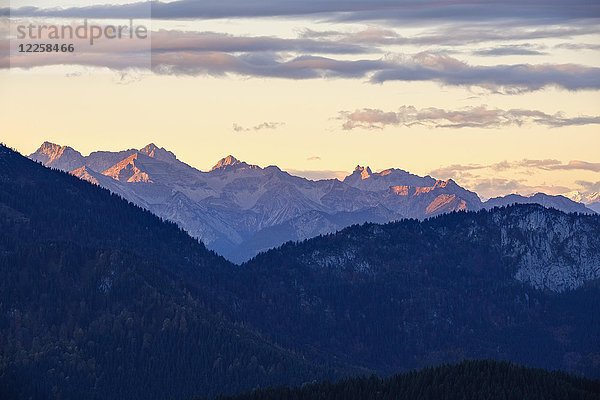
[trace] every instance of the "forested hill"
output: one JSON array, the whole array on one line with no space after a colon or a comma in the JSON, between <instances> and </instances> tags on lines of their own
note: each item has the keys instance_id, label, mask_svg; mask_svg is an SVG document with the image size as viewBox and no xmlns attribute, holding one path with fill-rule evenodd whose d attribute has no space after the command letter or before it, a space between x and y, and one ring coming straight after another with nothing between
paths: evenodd
<instances>
[{"instance_id":1,"label":"forested hill","mask_svg":"<svg viewBox=\"0 0 600 400\"><path fill-rule=\"evenodd\" d=\"M526 368L503 362L483 361L468 361L457 365L436 367L394 376L386 379L372 378L357 378L345 380L338 383L321 383L306 385L300 388L280 388L266 389L230 397L221 397L219 400L353 400L480 400L484 399L521 400L595 400L600 398L600 381L582 379L562 373Z\"/></svg>"},{"instance_id":2,"label":"forested hill","mask_svg":"<svg viewBox=\"0 0 600 400\"><path fill-rule=\"evenodd\" d=\"M0 145L0 399L36 399L184 399L196 395L229 394L264 386L291 385L360 373L390 373L467 359L501 359L549 369L561 369L594 377L600 376L600 292L598 281L600 258L600 217L566 214L536 206L518 206L474 213L455 213L425 221L406 220L386 225L367 224L267 252L241 266L234 266L176 227L90 183L31 161Z\"/></svg>"},{"instance_id":3,"label":"forested hill","mask_svg":"<svg viewBox=\"0 0 600 400\"><path fill-rule=\"evenodd\" d=\"M286 245L258 256L240 269L245 278L235 291L243 300L241 307L243 314L279 342L322 360L337 359L387 373L466 359L507 359L527 365L600 376L600 366L596 360L600 357L600 216L568 214L534 205L523 205L477 212L458 212L423 221L406 220L384 225L372 224L351 227L334 234Z\"/></svg>"},{"instance_id":4,"label":"forested hill","mask_svg":"<svg viewBox=\"0 0 600 400\"><path fill-rule=\"evenodd\" d=\"M300 357L268 342L255 333L228 319L224 295L216 289L232 276L233 266L211 252L171 223L167 223L100 188L59 171L53 171L31 161L4 147L0 147L0 399L180 399L199 394L231 393L264 385L299 383L329 375L326 371L309 364Z\"/></svg>"}]
</instances>

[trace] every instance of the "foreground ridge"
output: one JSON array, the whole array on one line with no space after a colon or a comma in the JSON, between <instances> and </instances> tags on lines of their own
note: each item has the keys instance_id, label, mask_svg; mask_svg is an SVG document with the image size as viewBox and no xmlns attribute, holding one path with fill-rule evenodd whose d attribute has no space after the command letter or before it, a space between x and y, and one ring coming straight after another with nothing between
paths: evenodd
<instances>
[{"instance_id":1,"label":"foreground ridge","mask_svg":"<svg viewBox=\"0 0 600 400\"><path fill-rule=\"evenodd\" d=\"M600 398L600 381L584 379L558 372L549 372L544 370L527 368L506 362L482 361L467 361L456 365L448 365L406 373L383 379L375 377L353 378L334 383L325 382L306 385L299 388L277 388L265 389L230 397L219 397L218 400L335 400L339 399L352 400L468 400L490 399L515 400L563 400L568 399L591 400Z\"/></svg>"}]
</instances>

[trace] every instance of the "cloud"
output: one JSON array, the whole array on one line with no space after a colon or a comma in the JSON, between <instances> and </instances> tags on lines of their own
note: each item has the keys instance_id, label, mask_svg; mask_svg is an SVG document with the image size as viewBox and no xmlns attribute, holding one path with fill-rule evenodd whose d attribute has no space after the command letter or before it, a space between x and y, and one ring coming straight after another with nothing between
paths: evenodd
<instances>
[{"instance_id":1,"label":"cloud","mask_svg":"<svg viewBox=\"0 0 600 400\"><path fill-rule=\"evenodd\" d=\"M310 39L318 39L366 45L429 46L453 46L470 45L487 42L500 42L554 38L571 38L583 35L598 34L600 30L596 23L580 23L576 26L549 26L545 25L539 26L532 26L518 22L483 21L485 22L462 24L448 24L434 27L420 33L415 33L410 36L403 36L393 29L381 27L371 27L358 31L319 31L307 29L301 32L300 37ZM519 45L525 47L527 43ZM518 45L516 45L504 45L514 47Z\"/></svg>"},{"instance_id":2,"label":"cloud","mask_svg":"<svg viewBox=\"0 0 600 400\"><path fill-rule=\"evenodd\" d=\"M457 164L453 164L448 166L442 167L433 170L428 174L434 177L445 179L453 179L457 181L463 178L474 178L479 176L471 173L473 171L479 170L487 168L487 166L474 164L465 165Z\"/></svg>"},{"instance_id":3,"label":"cloud","mask_svg":"<svg viewBox=\"0 0 600 400\"><path fill-rule=\"evenodd\" d=\"M422 53L411 56L401 56L376 59L341 60L328 57L309 55L287 57L271 53L253 53L233 54L218 52L178 52L152 54L153 70L160 74L200 75L205 74L220 75L231 73L247 76L295 79L333 78L369 78L372 83L382 83L390 81L434 81L444 85L455 86L480 87L494 92L513 93L533 91L552 86L569 90L600 89L600 68L571 64L542 64L538 65L524 64L488 66L471 66L464 62L445 55ZM582 119L581 124L591 123Z\"/></svg>"},{"instance_id":4,"label":"cloud","mask_svg":"<svg viewBox=\"0 0 600 400\"><path fill-rule=\"evenodd\" d=\"M583 180L579 180L575 182L582 187L586 193L586 194L590 194L600 192L600 181L596 182L585 181Z\"/></svg>"},{"instance_id":5,"label":"cloud","mask_svg":"<svg viewBox=\"0 0 600 400\"><path fill-rule=\"evenodd\" d=\"M473 65L444 54L428 52L413 54L400 54L388 53L382 56L362 56L379 51L376 44L370 43L372 37L393 36L389 31L372 30L359 33L363 41L357 39L351 42L336 39L320 40L305 38L289 39L261 36L256 37L236 36L210 32L160 31L152 33L151 40L118 40L100 39L92 46L84 46L85 40L75 40L76 53L16 53L9 56L7 48L0 48L0 68L30 68L53 65L70 65L108 68L118 71L131 70L152 71L158 74L173 75L206 75L221 76L233 74L242 76L293 79L338 78L364 79L376 84L392 81L432 81L447 86L480 87L492 92L515 93L538 90L547 87L556 87L569 90L600 90L600 68L573 64L545 64ZM581 125L591 122L582 120Z\"/></svg>"},{"instance_id":6,"label":"cloud","mask_svg":"<svg viewBox=\"0 0 600 400\"><path fill-rule=\"evenodd\" d=\"M473 2L472 0L411 0L400 2L396 0L373 0L369 1L349 0L255 0L251 2L241 2L237 0L178 0L169 2L142 2L120 5L97 5L85 7L59 8L46 9L35 7L24 7L10 10L11 14L17 16L71 17L80 18L141 18L150 16L156 19L205 19L218 18L319 16L330 19L359 21L382 20L401 22L408 24L426 21L480 21L485 19L502 20L510 19L548 21L567 21L575 19L595 18L600 16L600 6L594 2L583 0L575 0L567 2L559 0L533 0L525 2L514 0ZM7 15L9 9L2 9L2 14Z\"/></svg>"},{"instance_id":7,"label":"cloud","mask_svg":"<svg viewBox=\"0 0 600 400\"><path fill-rule=\"evenodd\" d=\"M549 53L547 53L533 48L529 45L506 45L502 46L486 49L477 50L473 52L474 55L481 56L501 56L524 55L545 55Z\"/></svg>"},{"instance_id":8,"label":"cloud","mask_svg":"<svg viewBox=\"0 0 600 400\"><path fill-rule=\"evenodd\" d=\"M435 128L500 128L513 125L520 126L526 124L534 124L552 127L576 126L581 125L600 124L600 116L589 116L567 117L562 113L549 114L535 110L515 109L505 110L488 108L484 105L475 107L469 107L459 110L447 110L436 108L430 108L418 109L412 106L402 106L396 111L385 111L367 108L353 111L340 111L338 118L343 121L342 127L345 131L357 128L368 129L382 129L388 126L400 126L409 127L415 125L420 125Z\"/></svg>"},{"instance_id":9,"label":"cloud","mask_svg":"<svg viewBox=\"0 0 600 400\"><path fill-rule=\"evenodd\" d=\"M576 50L600 50L600 44L580 43L562 43L554 46L554 47L559 49Z\"/></svg>"},{"instance_id":10,"label":"cloud","mask_svg":"<svg viewBox=\"0 0 600 400\"><path fill-rule=\"evenodd\" d=\"M595 172L600 172L600 163L594 163L583 161L575 160L571 160L568 164L564 165L556 165L548 167L548 169L561 170L583 170Z\"/></svg>"},{"instance_id":11,"label":"cloud","mask_svg":"<svg viewBox=\"0 0 600 400\"><path fill-rule=\"evenodd\" d=\"M431 171L430 175L443 178L457 178L461 176L466 172L470 172L487 169L499 172L505 171L526 170L528 171L533 170L554 171L561 170L580 170L592 172L600 172L600 163L596 163L576 160L571 160L567 164L555 159L546 159L540 160L526 159L515 161L504 161L496 163L486 164L455 164L439 168Z\"/></svg>"},{"instance_id":12,"label":"cloud","mask_svg":"<svg viewBox=\"0 0 600 400\"><path fill-rule=\"evenodd\" d=\"M321 54L357 54L371 52L372 48L357 44L334 41L317 40L305 38L281 38L269 36L236 36L228 34L212 32L189 32L173 30L160 30L152 33L152 53L167 52L227 52L231 53L242 52L291 52Z\"/></svg>"},{"instance_id":13,"label":"cloud","mask_svg":"<svg viewBox=\"0 0 600 400\"><path fill-rule=\"evenodd\" d=\"M372 83L380 83L391 81L435 81L447 86L475 86L489 89L491 91L507 93L515 93L539 90L545 87L553 86L571 90L596 89L600 88L600 68L571 64L520 64L487 66L471 65L452 57L443 54L419 53L410 58L399 61L392 68L375 72L371 78Z\"/></svg>"},{"instance_id":14,"label":"cloud","mask_svg":"<svg viewBox=\"0 0 600 400\"><path fill-rule=\"evenodd\" d=\"M285 123L281 122L264 122L259 124L252 127L244 127L238 124L234 123L233 126L233 130L236 132L248 132L253 131L270 130L274 130L280 127L285 125Z\"/></svg>"},{"instance_id":15,"label":"cloud","mask_svg":"<svg viewBox=\"0 0 600 400\"><path fill-rule=\"evenodd\" d=\"M330 78L334 77L345 78L362 78L369 72L387 67L388 63L382 60L339 60L331 58L311 55L296 56L288 58L275 54L252 54L246 53L237 55L225 53L190 53L164 54L152 55L153 71L160 74L177 75L222 75L230 73L246 76L297 79Z\"/></svg>"}]
</instances>

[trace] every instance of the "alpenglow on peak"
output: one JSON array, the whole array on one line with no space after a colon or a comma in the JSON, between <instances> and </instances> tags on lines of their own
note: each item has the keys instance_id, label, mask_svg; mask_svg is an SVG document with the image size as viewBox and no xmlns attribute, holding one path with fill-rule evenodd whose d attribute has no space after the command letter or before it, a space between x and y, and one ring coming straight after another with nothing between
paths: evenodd
<instances>
[{"instance_id":1,"label":"alpenglow on peak","mask_svg":"<svg viewBox=\"0 0 600 400\"><path fill-rule=\"evenodd\" d=\"M356 173L360 173L361 177L361 179L366 179L370 177L372 173L372 171L369 166L364 167L359 165L358 164L355 168L354 172Z\"/></svg>"},{"instance_id":2,"label":"alpenglow on peak","mask_svg":"<svg viewBox=\"0 0 600 400\"><path fill-rule=\"evenodd\" d=\"M165 149L166 148L159 147L153 143L151 143L146 146L140 149L139 152L150 157L158 160L170 162L178 160L175 154Z\"/></svg>"},{"instance_id":3,"label":"alpenglow on peak","mask_svg":"<svg viewBox=\"0 0 600 400\"><path fill-rule=\"evenodd\" d=\"M216 170L223 169L231 167L244 166L248 166L248 164L244 162L239 160L235 157L233 155L229 155L221 159L212 167L210 171L214 171Z\"/></svg>"}]
</instances>

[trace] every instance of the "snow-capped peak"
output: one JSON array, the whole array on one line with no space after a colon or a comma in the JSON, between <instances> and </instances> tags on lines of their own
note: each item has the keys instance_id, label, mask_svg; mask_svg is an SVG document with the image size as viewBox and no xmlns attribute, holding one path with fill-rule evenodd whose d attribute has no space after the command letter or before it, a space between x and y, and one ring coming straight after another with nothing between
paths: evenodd
<instances>
[{"instance_id":1,"label":"snow-capped peak","mask_svg":"<svg viewBox=\"0 0 600 400\"><path fill-rule=\"evenodd\" d=\"M600 192L583 193L579 191L572 191L561 195L576 202L587 204L592 204L600 201Z\"/></svg>"},{"instance_id":2,"label":"snow-capped peak","mask_svg":"<svg viewBox=\"0 0 600 400\"><path fill-rule=\"evenodd\" d=\"M593 203L600 202L600 192L594 192L587 195L586 198L590 204Z\"/></svg>"},{"instance_id":3,"label":"snow-capped peak","mask_svg":"<svg viewBox=\"0 0 600 400\"><path fill-rule=\"evenodd\" d=\"M584 195L579 191L570 191L572 192L565 193L562 195L576 202L582 202L584 198Z\"/></svg>"}]
</instances>

